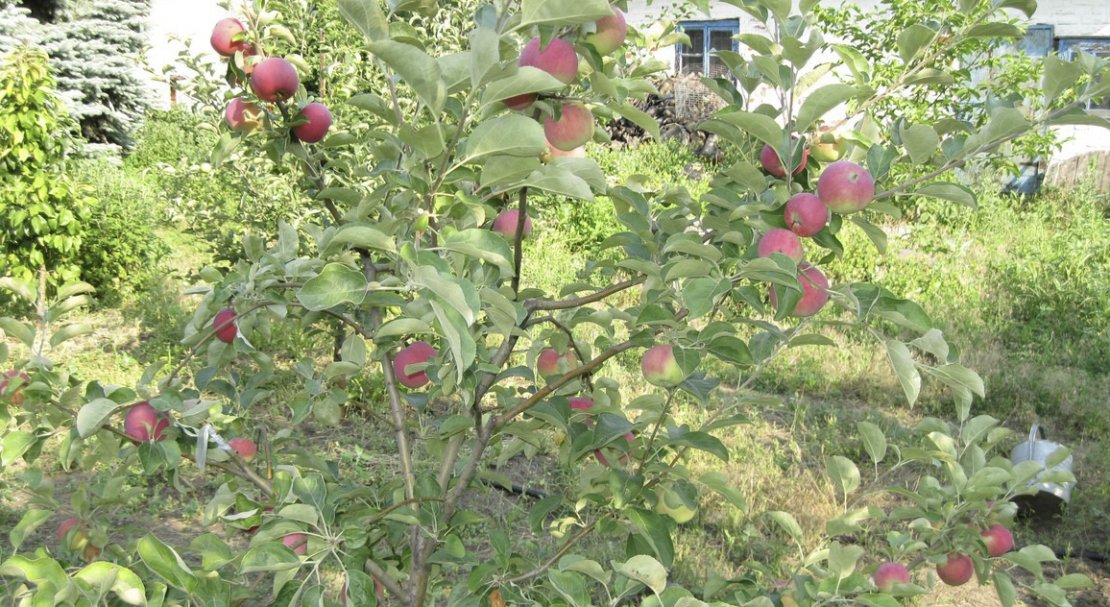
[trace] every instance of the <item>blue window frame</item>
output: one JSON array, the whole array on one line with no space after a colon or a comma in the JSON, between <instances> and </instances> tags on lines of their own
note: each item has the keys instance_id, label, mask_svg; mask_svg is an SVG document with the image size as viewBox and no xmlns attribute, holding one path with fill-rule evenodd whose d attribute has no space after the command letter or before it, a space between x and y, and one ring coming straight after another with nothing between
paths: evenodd
<instances>
[{"instance_id":1,"label":"blue window frame","mask_svg":"<svg viewBox=\"0 0 1110 607\"><path fill-rule=\"evenodd\" d=\"M690 73L713 77L729 74L728 67L712 52L725 50L738 51L738 43L732 38L739 33L739 19L727 19L723 20L699 21L685 21L680 23L680 27L690 40L690 45L678 44L676 50L676 70L680 73Z\"/></svg>"},{"instance_id":2,"label":"blue window frame","mask_svg":"<svg viewBox=\"0 0 1110 607\"><path fill-rule=\"evenodd\" d=\"M1103 58L1110 58L1110 37L1088 37L1082 38L1078 37L1072 38L1058 38L1058 52L1062 58L1070 60L1074 58L1078 52L1083 52ZM1110 97L1097 104L1089 102L1086 109L1096 111L1099 115L1110 115Z\"/></svg>"}]
</instances>

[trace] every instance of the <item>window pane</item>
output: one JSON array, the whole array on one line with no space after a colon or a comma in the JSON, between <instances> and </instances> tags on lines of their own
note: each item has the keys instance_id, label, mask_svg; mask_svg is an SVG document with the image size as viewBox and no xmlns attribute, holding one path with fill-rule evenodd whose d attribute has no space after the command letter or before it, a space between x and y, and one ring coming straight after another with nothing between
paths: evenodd
<instances>
[{"instance_id":1,"label":"window pane","mask_svg":"<svg viewBox=\"0 0 1110 607\"><path fill-rule=\"evenodd\" d=\"M732 31L722 30L711 30L710 35L709 44L711 51L732 50L733 46L732 35ZM711 77L718 77L728 75L729 70L719 57L712 55L709 59L709 66L708 75Z\"/></svg>"},{"instance_id":2,"label":"window pane","mask_svg":"<svg viewBox=\"0 0 1110 607\"><path fill-rule=\"evenodd\" d=\"M680 64L682 73L689 73L702 74L704 71L704 55L705 33L704 29L689 28L684 31L690 39L691 43L689 46L683 45L681 48Z\"/></svg>"}]
</instances>

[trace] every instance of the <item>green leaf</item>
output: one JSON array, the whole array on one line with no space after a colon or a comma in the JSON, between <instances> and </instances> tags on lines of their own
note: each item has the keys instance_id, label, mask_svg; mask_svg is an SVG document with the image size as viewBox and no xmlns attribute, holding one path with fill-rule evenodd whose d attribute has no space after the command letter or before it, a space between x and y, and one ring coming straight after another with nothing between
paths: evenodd
<instances>
[{"instance_id":1,"label":"green leaf","mask_svg":"<svg viewBox=\"0 0 1110 607\"><path fill-rule=\"evenodd\" d=\"M53 559L45 556L33 559L18 555L14 555L0 565L0 577L19 577L39 586L48 584L59 590L65 588L68 584L68 579L65 572L59 563ZM46 603L50 606L54 603Z\"/></svg>"},{"instance_id":2,"label":"green leaf","mask_svg":"<svg viewBox=\"0 0 1110 607\"><path fill-rule=\"evenodd\" d=\"M244 554L240 568L240 572L244 574L259 572L274 572L295 569L301 565L301 559L290 549L279 542L265 542L251 548Z\"/></svg>"},{"instance_id":3,"label":"green leaf","mask_svg":"<svg viewBox=\"0 0 1110 607\"><path fill-rule=\"evenodd\" d=\"M993 111L989 122L983 130L982 135L986 142L991 142L1009 137L1027 130L1030 126L1030 122L1018 108L1000 108Z\"/></svg>"},{"instance_id":4,"label":"green leaf","mask_svg":"<svg viewBox=\"0 0 1110 607\"><path fill-rule=\"evenodd\" d=\"M392 68L415 92L436 118L443 109L447 95L446 85L443 80L439 63L423 51L411 45L391 40L382 39L371 42L368 47L372 53Z\"/></svg>"},{"instance_id":5,"label":"green leaf","mask_svg":"<svg viewBox=\"0 0 1110 607\"><path fill-rule=\"evenodd\" d=\"M949 346L943 336L943 333L938 329L930 329L922 336L911 341L910 343L917 348L932 355L941 362L947 362L949 354Z\"/></svg>"},{"instance_id":6,"label":"green leaf","mask_svg":"<svg viewBox=\"0 0 1110 607\"><path fill-rule=\"evenodd\" d=\"M928 161L934 154L939 144L939 137L933 127L925 124L917 124L901 131L901 138L912 162L919 165Z\"/></svg>"},{"instance_id":7,"label":"green leaf","mask_svg":"<svg viewBox=\"0 0 1110 607\"><path fill-rule=\"evenodd\" d=\"M94 327L90 324L86 323L71 323L54 332L51 336L49 341L51 347L56 347L60 344L68 340L78 336L90 334L94 331Z\"/></svg>"},{"instance_id":8,"label":"green leaf","mask_svg":"<svg viewBox=\"0 0 1110 607\"><path fill-rule=\"evenodd\" d=\"M759 140L770 145L777 150L783 146L785 142L783 130L774 119L766 115L741 111L718 114L717 119L737 127Z\"/></svg>"},{"instance_id":9,"label":"green leaf","mask_svg":"<svg viewBox=\"0 0 1110 607\"><path fill-rule=\"evenodd\" d=\"M370 41L384 40L389 38L389 32L388 23L381 7L379 0L338 0L338 8L341 15Z\"/></svg>"},{"instance_id":10,"label":"green leaf","mask_svg":"<svg viewBox=\"0 0 1110 607\"><path fill-rule=\"evenodd\" d=\"M557 92L568 86L547 72L531 66L524 66L507 76L494 81L487 85L482 95L482 105L485 106L518 96L529 94Z\"/></svg>"},{"instance_id":11,"label":"green leaf","mask_svg":"<svg viewBox=\"0 0 1110 607\"><path fill-rule=\"evenodd\" d=\"M111 562L103 561L98 561L88 565L75 574L74 578L85 582L98 589L110 589L124 604L141 606L146 604L146 589L141 579L131 570Z\"/></svg>"},{"instance_id":12,"label":"green leaf","mask_svg":"<svg viewBox=\"0 0 1110 607\"><path fill-rule=\"evenodd\" d=\"M1065 575L1055 579L1053 583L1060 588L1067 590L1077 590L1093 588L1095 583L1087 576L1082 574L1074 573Z\"/></svg>"},{"instance_id":13,"label":"green leaf","mask_svg":"<svg viewBox=\"0 0 1110 607\"><path fill-rule=\"evenodd\" d=\"M80 436L86 438L94 433L101 428L109 416L122 405L106 398L99 398L91 401L82 406L78 413L76 421L76 427Z\"/></svg>"},{"instance_id":14,"label":"green leaf","mask_svg":"<svg viewBox=\"0 0 1110 607\"><path fill-rule=\"evenodd\" d=\"M9 317L0 317L0 330L22 342L28 349L34 349L34 341L36 332L33 326L29 323L23 323Z\"/></svg>"},{"instance_id":15,"label":"green leaf","mask_svg":"<svg viewBox=\"0 0 1110 607\"><path fill-rule=\"evenodd\" d=\"M857 423L857 429L860 434L863 441L864 447L872 461L877 464L884 459L887 448L887 444L884 433L876 424L865 421L861 421Z\"/></svg>"},{"instance_id":16,"label":"green leaf","mask_svg":"<svg viewBox=\"0 0 1110 607\"><path fill-rule=\"evenodd\" d=\"M642 583L649 588L657 595L661 594L666 589L667 577L667 571L660 562L648 555L637 555L622 563L613 563L614 572Z\"/></svg>"},{"instance_id":17,"label":"green leaf","mask_svg":"<svg viewBox=\"0 0 1110 607\"><path fill-rule=\"evenodd\" d=\"M504 155L518 157L537 157L546 150L546 140L542 126L536 120L517 114L509 114L482 123L468 136L463 157L458 164L469 164L492 155Z\"/></svg>"},{"instance_id":18,"label":"green leaf","mask_svg":"<svg viewBox=\"0 0 1110 607\"><path fill-rule=\"evenodd\" d=\"M567 25L590 23L602 18L613 14L609 6L608 0L522 0L520 11L521 22L518 27L522 29L530 26L544 24Z\"/></svg>"},{"instance_id":19,"label":"green leaf","mask_svg":"<svg viewBox=\"0 0 1110 607\"><path fill-rule=\"evenodd\" d=\"M861 228L871 241L880 255L885 254L887 247L887 237L885 231L858 215L851 215L851 222Z\"/></svg>"},{"instance_id":20,"label":"green leaf","mask_svg":"<svg viewBox=\"0 0 1110 607\"><path fill-rule=\"evenodd\" d=\"M564 598L571 607L589 607L591 604L583 576L575 572L550 569L546 574L556 592Z\"/></svg>"},{"instance_id":21,"label":"green leaf","mask_svg":"<svg viewBox=\"0 0 1110 607\"><path fill-rule=\"evenodd\" d=\"M671 442L675 445L686 446L712 454L727 463L729 460L729 452L727 448L720 439L708 433L697 431L691 431L682 435L680 439Z\"/></svg>"},{"instance_id":22,"label":"green leaf","mask_svg":"<svg viewBox=\"0 0 1110 607\"><path fill-rule=\"evenodd\" d=\"M505 238L488 230L473 228L450 234L444 240L441 246L447 250L473 257L496 266L505 278L512 277L514 273L513 258L513 253Z\"/></svg>"},{"instance_id":23,"label":"green leaf","mask_svg":"<svg viewBox=\"0 0 1110 607\"><path fill-rule=\"evenodd\" d=\"M449 346L457 371L456 376L458 381L462 381L464 372L472 365L476 357L477 347L474 338L468 329L468 324L455 308L443 305L438 299L432 299L430 303L439 322L441 331Z\"/></svg>"},{"instance_id":24,"label":"green leaf","mask_svg":"<svg viewBox=\"0 0 1110 607\"><path fill-rule=\"evenodd\" d=\"M937 32L921 24L913 24L905 30L900 33L897 40L898 51L903 62L908 64L920 51L934 39Z\"/></svg>"},{"instance_id":25,"label":"green leaf","mask_svg":"<svg viewBox=\"0 0 1110 607\"><path fill-rule=\"evenodd\" d=\"M996 569L993 576L994 582L1001 607L1011 607L1015 604L1016 598L1016 590L1009 574L1002 570Z\"/></svg>"},{"instance_id":26,"label":"green leaf","mask_svg":"<svg viewBox=\"0 0 1110 607\"><path fill-rule=\"evenodd\" d=\"M920 393L921 378L908 347L900 341L888 339L885 343L889 359L907 399L908 403L912 408Z\"/></svg>"},{"instance_id":27,"label":"green leaf","mask_svg":"<svg viewBox=\"0 0 1110 607\"><path fill-rule=\"evenodd\" d=\"M24 513L19 522L13 527L9 533L9 538L14 551L18 552L23 540L32 533L53 515L51 511L36 509L31 509Z\"/></svg>"},{"instance_id":28,"label":"green leaf","mask_svg":"<svg viewBox=\"0 0 1110 607\"><path fill-rule=\"evenodd\" d=\"M804 535L800 526L793 515L784 511L769 511L765 514L774 522L796 542L799 544L803 543Z\"/></svg>"},{"instance_id":29,"label":"green leaf","mask_svg":"<svg viewBox=\"0 0 1110 607\"><path fill-rule=\"evenodd\" d=\"M196 587L197 580L188 566L175 550L162 542L152 535L148 534L139 540L136 548L139 556L146 565L152 571L163 578L172 586L190 592Z\"/></svg>"},{"instance_id":30,"label":"green leaf","mask_svg":"<svg viewBox=\"0 0 1110 607\"><path fill-rule=\"evenodd\" d=\"M528 176L521 185L580 200L593 200L594 196L588 183L570 170L562 166L554 164L550 164L542 167Z\"/></svg>"},{"instance_id":31,"label":"green leaf","mask_svg":"<svg viewBox=\"0 0 1110 607\"><path fill-rule=\"evenodd\" d=\"M830 572L837 575L837 579L842 580L854 573L859 560L865 552L863 546L853 545L842 545L838 542L833 542L829 548L829 556L828 560Z\"/></svg>"},{"instance_id":32,"label":"green leaf","mask_svg":"<svg viewBox=\"0 0 1110 607\"><path fill-rule=\"evenodd\" d=\"M613 110L649 134L656 140L661 140L661 135L660 126L655 118L649 114L637 108L627 101L618 106Z\"/></svg>"},{"instance_id":33,"label":"green leaf","mask_svg":"<svg viewBox=\"0 0 1110 607\"><path fill-rule=\"evenodd\" d=\"M830 478L839 488L845 497L859 488L861 482L859 470L855 463L845 457L836 455L830 457L827 463L827 472Z\"/></svg>"},{"instance_id":34,"label":"green leaf","mask_svg":"<svg viewBox=\"0 0 1110 607\"><path fill-rule=\"evenodd\" d=\"M325 251L325 256L333 254L342 248L374 249L390 253L397 253L396 245L393 239L379 230L368 225L356 223L357 224L347 224L339 228L328 242Z\"/></svg>"},{"instance_id":35,"label":"green leaf","mask_svg":"<svg viewBox=\"0 0 1110 607\"><path fill-rule=\"evenodd\" d=\"M1037 4L1036 0L992 0L992 5L996 8L1010 8L1019 10L1023 12L1027 18L1031 18L1037 9Z\"/></svg>"},{"instance_id":36,"label":"green leaf","mask_svg":"<svg viewBox=\"0 0 1110 607\"><path fill-rule=\"evenodd\" d=\"M947 385L954 387L961 387L969 390L981 398L985 398L985 386L983 381L979 375L970 369L958 364L949 364L938 367L926 368L926 372L939 379Z\"/></svg>"},{"instance_id":37,"label":"green leaf","mask_svg":"<svg viewBox=\"0 0 1110 607\"><path fill-rule=\"evenodd\" d=\"M796 131L805 132L827 113L846 101L858 95L859 91L857 87L845 84L829 84L813 91L806 96L798 113L796 121ZM777 148L781 143L773 145Z\"/></svg>"},{"instance_id":38,"label":"green leaf","mask_svg":"<svg viewBox=\"0 0 1110 607\"><path fill-rule=\"evenodd\" d=\"M934 182L920 187L915 190L914 195L931 197L954 202L973 208L977 208L977 203L975 194L968 188L962 185L951 182Z\"/></svg>"},{"instance_id":39,"label":"green leaf","mask_svg":"<svg viewBox=\"0 0 1110 607\"><path fill-rule=\"evenodd\" d=\"M5 436L0 444L0 465L7 467L21 458L35 443L37 438L34 434L24 431L12 431Z\"/></svg>"},{"instance_id":40,"label":"green leaf","mask_svg":"<svg viewBox=\"0 0 1110 607\"><path fill-rule=\"evenodd\" d=\"M629 520L638 530L641 535L661 562L667 565L673 564L673 560L675 555L673 542L670 533L670 518L651 511L637 508L631 508L626 511Z\"/></svg>"},{"instance_id":41,"label":"green leaf","mask_svg":"<svg viewBox=\"0 0 1110 607\"><path fill-rule=\"evenodd\" d=\"M977 24L968 30L965 35L969 38L1019 38L1023 36L1023 30L1019 27L1013 24L1000 22Z\"/></svg>"},{"instance_id":42,"label":"green leaf","mask_svg":"<svg viewBox=\"0 0 1110 607\"><path fill-rule=\"evenodd\" d=\"M28 305L35 305L37 298L34 287L31 283L14 278L14 277L7 276L0 278L0 287L10 291L25 301Z\"/></svg>"},{"instance_id":43,"label":"green leaf","mask_svg":"<svg viewBox=\"0 0 1110 607\"><path fill-rule=\"evenodd\" d=\"M740 492L731 486L729 479L724 473L718 472L708 472L697 479L704 485L720 495L733 506L743 512L747 512L748 508L748 504Z\"/></svg>"},{"instance_id":44,"label":"green leaf","mask_svg":"<svg viewBox=\"0 0 1110 607\"><path fill-rule=\"evenodd\" d=\"M1055 55L1045 57L1043 65L1044 75L1042 81L1042 89L1046 100L1054 100L1064 91L1073 85L1078 79L1082 72L1081 66L1077 63L1066 61Z\"/></svg>"},{"instance_id":45,"label":"green leaf","mask_svg":"<svg viewBox=\"0 0 1110 607\"><path fill-rule=\"evenodd\" d=\"M360 272L340 263L333 262L326 265L320 274L308 280L296 293L297 300L307 309L313 311L322 311L346 303L358 305L365 299L368 287L366 277Z\"/></svg>"}]
</instances>

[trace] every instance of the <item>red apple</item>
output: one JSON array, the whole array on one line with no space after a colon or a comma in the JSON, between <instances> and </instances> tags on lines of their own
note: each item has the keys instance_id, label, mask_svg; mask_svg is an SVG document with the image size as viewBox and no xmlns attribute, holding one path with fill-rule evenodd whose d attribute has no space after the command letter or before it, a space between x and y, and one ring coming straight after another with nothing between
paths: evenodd
<instances>
[{"instance_id":1,"label":"red apple","mask_svg":"<svg viewBox=\"0 0 1110 607\"><path fill-rule=\"evenodd\" d=\"M859 211L867 207L873 200L875 193L875 183L869 172L858 164L845 160L841 160L828 165L818 179L817 192L818 196L828 209L834 212L845 214Z\"/></svg>"},{"instance_id":2,"label":"red apple","mask_svg":"<svg viewBox=\"0 0 1110 607\"><path fill-rule=\"evenodd\" d=\"M240 98L234 98L229 103L225 111L225 121L231 129L244 132L252 132L260 126L262 118L262 111L257 105L246 101Z\"/></svg>"},{"instance_id":3,"label":"red apple","mask_svg":"<svg viewBox=\"0 0 1110 607\"><path fill-rule=\"evenodd\" d=\"M901 585L910 583L910 574L906 566L900 563L887 562L879 565L873 577L874 584L881 592L890 592Z\"/></svg>"},{"instance_id":4,"label":"red apple","mask_svg":"<svg viewBox=\"0 0 1110 607\"><path fill-rule=\"evenodd\" d=\"M238 316L233 308L223 308L215 316L213 320L213 326L216 338L226 343L232 343L239 332L235 320Z\"/></svg>"},{"instance_id":5,"label":"red apple","mask_svg":"<svg viewBox=\"0 0 1110 607\"><path fill-rule=\"evenodd\" d=\"M242 35L246 31L244 26L238 19L228 17L217 22L213 30L210 38L210 42L214 50L222 56L227 57L233 56L236 51L240 50L246 46L242 40L236 41L235 38Z\"/></svg>"},{"instance_id":6,"label":"red apple","mask_svg":"<svg viewBox=\"0 0 1110 607\"><path fill-rule=\"evenodd\" d=\"M943 564L937 565L936 570L938 577L946 584L952 586L958 586L962 585L971 579L974 571L973 563L970 557L962 554L953 553L948 555L947 561Z\"/></svg>"},{"instance_id":7,"label":"red apple","mask_svg":"<svg viewBox=\"0 0 1110 607\"><path fill-rule=\"evenodd\" d=\"M817 234L827 225L829 218L829 211L816 195L808 193L800 193L791 197L785 206L784 213L785 222L790 230L799 236L811 237Z\"/></svg>"},{"instance_id":8,"label":"red apple","mask_svg":"<svg viewBox=\"0 0 1110 607\"><path fill-rule=\"evenodd\" d=\"M327 107L320 103L314 102L308 104L301 110L300 115L306 118L307 122L294 126L292 132L301 142L312 144L317 143L324 139L332 123L332 116Z\"/></svg>"},{"instance_id":9,"label":"red apple","mask_svg":"<svg viewBox=\"0 0 1110 607\"><path fill-rule=\"evenodd\" d=\"M65 519L59 526L56 531L56 541L60 543L64 540L69 530L75 527L79 527L81 524L80 518L72 517L71 518Z\"/></svg>"},{"instance_id":10,"label":"red apple","mask_svg":"<svg viewBox=\"0 0 1110 607\"><path fill-rule=\"evenodd\" d=\"M681 383L685 378L685 374L675 358L672 345L656 345L646 351L641 362L642 375L649 383L663 387L673 387Z\"/></svg>"},{"instance_id":11,"label":"red apple","mask_svg":"<svg viewBox=\"0 0 1110 607\"><path fill-rule=\"evenodd\" d=\"M537 372L542 377L548 377L559 374L559 362L561 358L564 362L567 369L571 369L577 366L577 360L575 355L571 350L561 355L554 348L547 348L540 353L537 362Z\"/></svg>"},{"instance_id":12,"label":"red apple","mask_svg":"<svg viewBox=\"0 0 1110 607\"><path fill-rule=\"evenodd\" d=\"M23 371L13 369L4 372L0 377L0 398L6 397L8 402L14 406L21 406L25 399L23 389L30 381L30 377ZM10 394L7 394L10 383L13 387Z\"/></svg>"},{"instance_id":13,"label":"red apple","mask_svg":"<svg viewBox=\"0 0 1110 607\"><path fill-rule=\"evenodd\" d=\"M308 538L304 533L291 533L284 536L282 540L283 545L291 549L295 554L302 555L306 554Z\"/></svg>"},{"instance_id":14,"label":"red apple","mask_svg":"<svg viewBox=\"0 0 1110 607\"><path fill-rule=\"evenodd\" d=\"M254 93L262 100L272 102L283 101L292 97L296 94L299 86L299 76L294 66L283 58L270 57L255 66L251 75L251 87Z\"/></svg>"},{"instance_id":15,"label":"red apple","mask_svg":"<svg viewBox=\"0 0 1110 607\"><path fill-rule=\"evenodd\" d=\"M775 150L771 145L765 144L760 153L759 159L761 164L765 171L778 178L784 178L787 173ZM795 176L799 174L803 171L808 159L808 148L803 147L801 162L794 169L792 174Z\"/></svg>"},{"instance_id":16,"label":"red apple","mask_svg":"<svg viewBox=\"0 0 1110 607\"><path fill-rule=\"evenodd\" d=\"M980 533L991 557L999 557L1011 551L1014 547L1014 538L1012 532L1007 528L1000 524L995 524Z\"/></svg>"},{"instance_id":17,"label":"red apple","mask_svg":"<svg viewBox=\"0 0 1110 607\"><path fill-rule=\"evenodd\" d=\"M594 406L594 402L592 399L584 397L572 397L569 400L570 409L578 411L585 411L590 409Z\"/></svg>"},{"instance_id":18,"label":"red apple","mask_svg":"<svg viewBox=\"0 0 1110 607\"><path fill-rule=\"evenodd\" d=\"M406 372L406 368L410 365L422 364L427 362L437 355L437 350L425 341L416 341L399 352L393 361L393 370L399 382L409 388L420 388L430 381L424 369L410 373Z\"/></svg>"},{"instance_id":19,"label":"red apple","mask_svg":"<svg viewBox=\"0 0 1110 607\"><path fill-rule=\"evenodd\" d=\"M519 210L514 208L503 211L494 219L491 229L496 232L510 239L515 239L518 224ZM523 236L528 236L532 231L532 223L529 216L525 214L523 232Z\"/></svg>"},{"instance_id":20,"label":"red apple","mask_svg":"<svg viewBox=\"0 0 1110 607\"><path fill-rule=\"evenodd\" d=\"M798 277L804 293L791 314L796 317L809 317L819 312L829 300L829 282L820 269L807 263L801 263L799 267L799 273ZM772 306L778 306L777 294L773 285L770 292Z\"/></svg>"},{"instance_id":21,"label":"red apple","mask_svg":"<svg viewBox=\"0 0 1110 607\"><path fill-rule=\"evenodd\" d=\"M586 106L578 102L562 104L558 118L550 117L545 120L544 129L547 140L554 148L565 152L569 152L587 143L592 137L594 130L594 117Z\"/></svg>"},{"instance_id":22,"label":"red apple","mask_svg":"<svg viewBox=\"0 0 1110 607\"><path fill-rule=\"evenodd\" d=\"M759 241L757 249L759 257L767 257L775 253L782 254L798 263L803 259L803 248L800 240L797 235L789 230L781 228L775 228L766 233Z\"/></svg>"},{"instance_id":23,"label":"red apple","mask_svg":"<svg viewBox=\"0 0 1110 607\"><path fill-rule=\"evenodd\" d=\"M625 17L622 11L614 7L612 16L603 17L596 22L596 31L585 36L585 42L593 46L601 56L612 54L623 45L627 35L627 25Z\"/></svg>"},{"instance_id":24,"label":"red apple","mask_svg":"<svg viewBox=\"0 0 1110 607\"><path fill-rule=\"evenodd\" d=\"M564 151L554 147L548 140L546 143L546 151L540 155L541 162L548 163L557 158L586 158L586 146L580 146L569 151Z\"/></svg>"},{"instance_id":25,"label":"red apple","mask_svg":"<svg viewBox=\"0 0 1110 607\"><path fill-rule=\"evenodd\" d=\"M519 65L535 67L549 73L562 82L569 84L577 80L579 59L573 46L564 40L557 38L553 39L546 47L541 48L541 41L540 37L535 37L523 48L519 60Z\"/></svg>"},{"instance_id":26,"label":"red apple","mask_svg":"<svg viewBox=\"0 0 1110 607\"><path fill-rule=\"evenodd\" d=\"M228 444L231 448L235 452L246 461L251 461L257 453L257 447L253 441L249 438L237 437L229 440Z\"/></svg>"},{"instance_id":27,"label":"red apple","mask_svg":"<svg viewBox=\"0 0 1110 607\"><path fill-rule=\"evenodd\" d=\"M125 417L124 431L126 435L139 442L156 442L164 439L166 430L169 426L169 420L162 414L157 411L145 400L132 406L128 411Z\"/></svg>"}]
</instances>

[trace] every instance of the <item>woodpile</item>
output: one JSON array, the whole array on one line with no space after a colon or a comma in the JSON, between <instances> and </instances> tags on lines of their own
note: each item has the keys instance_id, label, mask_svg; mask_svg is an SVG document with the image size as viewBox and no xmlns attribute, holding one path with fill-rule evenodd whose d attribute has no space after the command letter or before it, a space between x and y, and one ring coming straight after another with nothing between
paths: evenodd
<instances>
[{"instance_id":1,"label":"woodpile","mask_svg":"<svg viewBox=\"0 0 1110 607\"><path fill-rule=\"evenodd\" d=\"M676 139L691 146L700 155L711 158L717 157L719 153L716 142L716 136L697 130L697 125L724 106L724 101L703 85L700 76L691 74L673 74L655 83L659 93L641 101L633 101L636 107L652 116L659 123L662 139ZM616 146L633 146L651 138L644 130L625 118L609 122L607 129L610 137Z\"/></svg>"}]
</instances>

